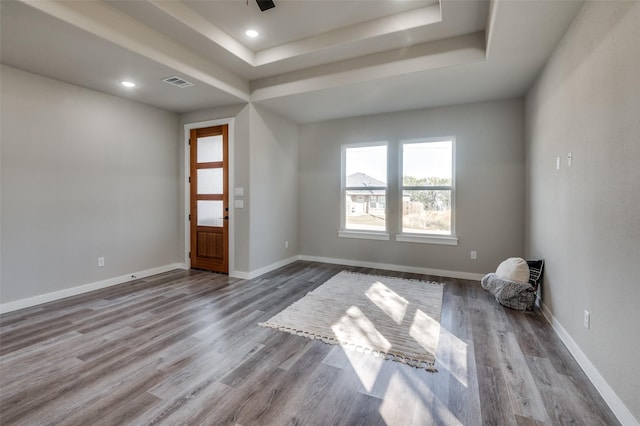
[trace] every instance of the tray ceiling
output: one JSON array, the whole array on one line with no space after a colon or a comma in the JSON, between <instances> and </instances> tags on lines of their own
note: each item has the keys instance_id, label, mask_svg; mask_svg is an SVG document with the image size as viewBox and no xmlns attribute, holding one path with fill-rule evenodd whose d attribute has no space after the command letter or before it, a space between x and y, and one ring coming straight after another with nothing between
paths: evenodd
<instances>
[{"instance_id":1,"label":"tray ceiling","mask_svg":"<svg viewBox=\"0 0 640 426\"><path fill-rule=\"evenodd\" d=\"M252 101L300 122L464 102L522 96L581 7L581 1L445 0L276 0L276 7L261 13L254 0L178 1L139 0L48 1L0 1L2 63L70 83L129 98L177 112L182 112ZM184 89L169 86L161 80L174 75L196 84ZM138 82L136 90L125 91L115 83L125 78ZM244 36L249 27L261 32L255 40Z\"/></svg>"}]
</instances>

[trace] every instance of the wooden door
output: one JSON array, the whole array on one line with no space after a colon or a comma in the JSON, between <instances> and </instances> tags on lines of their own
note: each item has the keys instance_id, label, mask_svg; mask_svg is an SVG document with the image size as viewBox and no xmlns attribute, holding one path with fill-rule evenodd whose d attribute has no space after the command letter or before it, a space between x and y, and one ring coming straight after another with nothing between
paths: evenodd
<instances>
[{"instance_id":1,"label":"wooden door","mask_svg":"<svg viewBox=\"0 0 640 426\"><path fill-rule=\"evenodd\" d=\"M210 127L190 130L190 136L190 242L190 250L191 268L201 269L224 273L228 273L228 125Z\"/></svg>"}]
</instances>

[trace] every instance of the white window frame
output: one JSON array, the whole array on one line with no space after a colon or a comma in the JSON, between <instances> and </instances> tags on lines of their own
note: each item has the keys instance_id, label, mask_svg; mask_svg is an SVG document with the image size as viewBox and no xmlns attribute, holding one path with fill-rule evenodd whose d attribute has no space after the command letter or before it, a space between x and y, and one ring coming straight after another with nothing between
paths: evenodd
<instances>
[{"instance_id":1,"label":"white window frame","mask_svg":"<svg viewBox=\"0 0 640 426\"><path fill-rule=\"evenodd\" d=\"M402 231L394 236L397 242L402 242L432 244L451 245L456 246L458 242L455 225L456 221L455 199L456 175L456 142L455 137L451 136L445 137L436 137L409 139L398 141L398 193L399 219L398 228ZM404 189L403 181L404 169L403 161L404 155L403 149L404 145L418 143L443 142L446 141L451 141L452 145L452 181L451 186L439 186L425 187L431 190L451 190L451 233L447 235L438 234L416 233L402 232L403 228L403 219L402 208Z\"/></svg>"},{"instance_id":2,"label":"white window frame","mask_svg":"<svg viewBox=\"0 0 640 426\"><path fill-rule=\"evenodd\" d=\"M389 145L387 141L372 142L345 144L341 145L341 172L340 211L340 229L338 232L339 237L346 238L366 239L377 240L389 240L387 215L388 211L388 202L385 202L385 231L367 230L354 230L346 229L346 193L347 189L346 182L346 155L347 149L352 148L380 146L385 146L387 150L387 177L388 175L388 165L389 157L388 153ZM384 188L385 192L385 200L388 200L388 194L389 186L387 181L387 186Z\"/></svg>"}]
</instances>

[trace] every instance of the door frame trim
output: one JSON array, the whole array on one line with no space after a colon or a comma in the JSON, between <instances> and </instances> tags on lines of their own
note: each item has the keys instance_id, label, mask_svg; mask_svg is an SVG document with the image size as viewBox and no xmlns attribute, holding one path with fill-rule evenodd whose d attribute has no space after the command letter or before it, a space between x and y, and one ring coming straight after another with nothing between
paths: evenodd
<instances>
[{"instance_id":1,"label":"door frame trim","mask_svg":"<svg viewBox=\"0 0 640 426\"><path fill-rule=\"evenodd\" d=\"M235 118L224 118L221 119L197 122L184 124L184 137L183 141L184 157L184 172L182 177L184 184L184 203L183 207L184 225L184 261L187 269L191 269L191 261L189 257L190 245L190 223L189 219L190 203L190 185L189 181L190 169L190 152L189 139L191 130L202 128L224 125L228 125L228 186L227 190L228 194L229 211L228 232L228 272L229 276L235 276L235 238L234 225L235 221L233 208L234 204L234 127Z\"/></svg>"}]
</instances>

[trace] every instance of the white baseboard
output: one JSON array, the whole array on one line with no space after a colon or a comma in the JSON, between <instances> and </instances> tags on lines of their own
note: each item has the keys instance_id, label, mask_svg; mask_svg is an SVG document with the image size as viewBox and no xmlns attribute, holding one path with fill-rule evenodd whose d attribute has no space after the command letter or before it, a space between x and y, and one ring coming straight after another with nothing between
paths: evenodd
<instances>
[{"instance_id":1,"label":"white baseboard","mask_svg":"<svg viewBox=\"0 0 640 426\"><path fill-rule=\"evenodd\" d=\"M0 304L0 313L5 313L49 302L112 286L166 272L176 269L186 269L185 263L176 263L141 271L135 272L117 277L78 286L40 295L19 300L3 304Z\"/></svg>"},{"instance_id":2,"label":"white baseboard","mask_svg":"<svg viewBox=\"0 0 640 426\"><path fill-rule=\"evenodd\" d=\"M438 276L463 279L480 281L484 276L484 274L445 270L399 265L342 259L300 255L298 257L299 260L311 261L349 266L363 267L403 272L415 273Z\"/></svg>"},{"instance_id":3,"label":"white baseboard","mask_svg":"<svg viewBox=\"0 0 640 426\"><path fill-rule=\"evenodd\" d=\"M279 268L287 265L299 260L299 256L294 256L274 263L250 272L238 271L234 271L229 274L231 277L243 279L251 279L255 278Z\"/></svg>"},{"instance_id":4,"label":"white baseboard","mask_svg":"<svg viewBox=\"0 0 640 426\"><path fill-rule=\"evenodd\" d=\"M234 270L234 271L229 272L229 277L243 279L249 279L249 273L247 272Z\"/></svg>"},{"instance_id":5,"label":"white baseboard","mask_svg":"<svg viewBox=\"0 0 640 426\"><path fill-rule=\"evenodd\" d=\"M231 277L243 279L252 279L299 260L335 264L349 266L364 267L402 272L406 272L447 277L480 281L485 274L454 271L399 265L342 259L302 255L297 255L250 272L238 271L234 271L229 274Z\"/></svg>"},{"instance_id":6,"label":"white baseboard","mask_svg":"<svg viewBox=\"0 0 640 426\"><path fill-rule=\"evenodd\" d=\"M608 405L614 414L623 426L638 426L640 424L616 394L599 372L561 324L553 315L546 305L538 299L538 304L544 316L556 333L573 356L594 386Z\"/></svg>"}]
</instances>

